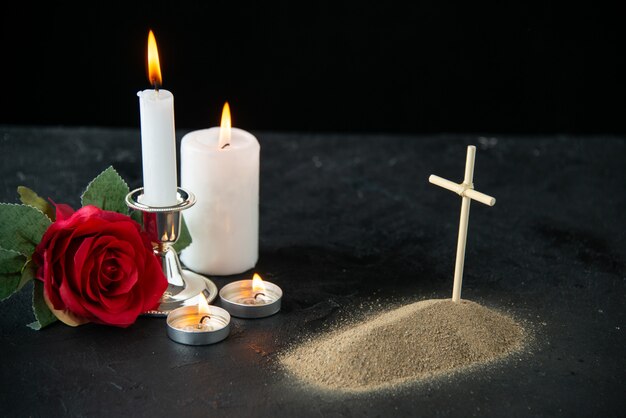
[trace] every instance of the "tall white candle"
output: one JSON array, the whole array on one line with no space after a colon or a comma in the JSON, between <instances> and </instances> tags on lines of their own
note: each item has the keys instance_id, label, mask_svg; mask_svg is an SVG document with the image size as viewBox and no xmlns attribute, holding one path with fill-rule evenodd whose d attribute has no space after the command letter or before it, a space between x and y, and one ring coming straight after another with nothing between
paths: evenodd
<instances>
[{"instance_id":1,"label":"tall white candle","mask_svg":"<svg viewBox=\"0 0 626 418\"><path fill-rule=\"evenodd\" d=\"M181 186L195 194L197 201L193 207L185 211L184 217L192 237L192 244L182 251L181 260L187 267L200 273L218 275L228 275L241 273L255 266L258 259L259 175L260 146L256 138L248 132L237 128L230 128L230 136L222 136L222 146L220 146L220 132L222 128L215 127L188 133L183 137L181 145Z\"/></svg>"},{"instance_id":2,"label":"tall white candle","mask_svg":"<svg viewBox=\"0 0 626 418\"><path fill-rule=\"evenodd\" d=\"M148 41L148 69L150 81L156 88L138 92L140 108L143 178L144 193L142 199L142 203L152 206L161 207L175 205L177 201L176 141L175 134L173 96L171 92L158 88L162 83L156 41L151 30Z\"/></svg>"}]
</instances>

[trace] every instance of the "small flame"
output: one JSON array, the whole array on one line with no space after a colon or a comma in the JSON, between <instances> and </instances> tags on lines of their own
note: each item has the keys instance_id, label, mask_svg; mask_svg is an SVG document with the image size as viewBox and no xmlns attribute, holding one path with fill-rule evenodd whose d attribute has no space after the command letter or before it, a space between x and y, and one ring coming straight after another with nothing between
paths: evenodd
<instances>
[{"instance_id":1,"label":"small flame","mask_svg":"<svg viewBox=\"0 0 626 418\"><path fill-rule=\"evenodd\" d=\"M264 282L260 276L256 273L255 273L252 280L252 289L254 293L261 292L265 292L265 286Z\"/></svg>"},{"instance_id":2,"label":"small flame","mask_svg":"<svg viewBox=\"0 0 626 418\"><path fill-rule=\"evenodd\" d=\"M148 77L150 84L154 86L157 90L162 84L162 79L158 52L156 39L151 29L148 36Z\"/></svg>"},{"instance_id":3,"label":"small flame","mask_svg":"<svg viewBox=\"0 0 626 418\"><path fill-rule=\"evenodd\" d=\"M223 109L221 120L219 135L219 148L222 149L229 145L231 140L231 117L229 103L225 102Z\"/></svg>"},{"instance_id":4,"label":"small flame","mask_svg":"<svg viewBox=\"0 0 626 418\"><path fill-rule=\"evenodd\" d=\"M204 295L201 293L198 297L199 302L198 303L198 314L204 315L205 314L209 314L210 310L209 305Z\"/></svg>"}]
</instances>

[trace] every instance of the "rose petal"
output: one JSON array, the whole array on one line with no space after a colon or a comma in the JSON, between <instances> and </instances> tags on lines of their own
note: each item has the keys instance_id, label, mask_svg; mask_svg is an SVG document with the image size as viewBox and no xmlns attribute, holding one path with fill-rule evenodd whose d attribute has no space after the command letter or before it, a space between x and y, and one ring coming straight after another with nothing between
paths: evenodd
<instances>
[{"instance_id":1,"label":"rose petal","mask_svg":"<svg viewBox=\"0 0 626 418\"><path fill-rule=\"evenodd\" d=\"M43 270L44 292L48 295L53 306L57 309L64 309L65 305L60 296L58 291L58 287L54 285L54 279L52 275L52 270L51 266L49 262L47 262L48 257L47 253L44 253L43 258Z\"/></svg>"},{"instance_id":2,"label":"rose petal","mask_svg":"<svg viewBox=\"0 0 626 418\"><path fill-rule=\"evenodd\" d=\"M106 257L103 261L100 274L101 280L105 280L109 283L118 282L122 276L122 271L119 266L117 259L109 253L107 253Z\"/></svg>"},{"instance_id":3,"label":"rose petal","mask_svg":"<svg viewBox=\"0 0 626 418\"><path fill-rule=\"evenodd\" d=\"M46 304L50 310L55 316L59 320L67 325L74 327L82 325L91 322L87 319L82 317L75 314L68 309L61 310L59 309L55 309L54 305L51 302L44 288L44 300Z\"/></svg>"},{"instance_id":4,"label":"rose petal","mask_svg":"<svg viewBox=\"0 0 626 418\"><path fill-rule=\"evenodd\" d=\"M84 308L82 303L83 299L78 295L74 294L65 281L59 286L59 293L64 303L66 308L75 314L93 321L93 316Z\"/></svg>"},{"instance_id":5,"label":"rose petal","mask_svg":"<svg viewBox=\"0 0 626 418\"><path fill-rule=\"evenodd\" d=\"M126 303L120 311L116 312L110 312L102 306L94 304L89 304L89 309L92 315L96 318L94 321L95 322L122 327L127 327L136 321L137 317L142 313L140 296L138 297L131 293L127 299L126 297Z\"/></svg>"},{"instance_id":6,"label":"rose petal","mask_svg":"<svg viewBox=\"0 0 626 418\"><path fill-rule=\"evenodd\" d=\"M121 279L109 285L109 294L113 296L128 292L136 285L139 279L137 268L132 258L125 254L122 254L117 257L117 261L119 265Z\"/></svg>"},{"instance_id":7,"label":"rose petal","mask_svg":"<svg viewBox=\"0 0 626 418\"><path fill-rule=\"evenodd\" d=\"M79 241L79 245L73 253L73 268L71 269L65 268L66 275L66 279L75 291L85 297L85 282L89 277L84 273L90 269L93 261L90 256L95 238L89 237Z\"/></svg>"},{"instance_id":8,"label":"rose petal","mask_svg":"<svg viewBox=\"0 0 626 418\"><path fill-rule=\"evenodd\" d=\"M102 254L96 255L92 251L91 255L85 264L82 273L82 285L84 289L85 300L91 302L98 302L102 297L103 290L100 285L98 278L99 266L101 262Z\"/></svg>"},{"instance_id":9,"label":"rose petal","mask_svg":"<svg viewBox=\"0 0 626 418\"><path fill-rule=\"evenodd\" d=\"M160 260L152 253L152 256L147 258L143 275L142 275L140 288L142 289L144 306L143 307L143 312L157 308L164 293L167 289L168 285L168 281L163 272Z\"/></svg>"},{"instance_id":10,"label":"rose petal","mask_svg":"<svg viewBox=\"0 0 626 418\"><path fill-rule=\"evenodd\" d=\"M102 307L107 309L108 312L113 313L118 313L123 311L127 309L127 305L129 304L129 299L133 299L129 293L125 293L114 297L109 295L101 299Z\"/></svg>"},{"instance_id":11,"label":"rose petal","mask_svg":"<svg viewBox=\"0 0 626 418\"><path fill-rule=\"evenodd\" d=\"M116 212L110 211L100 211L99 215L98 216L102 219L110 223L121 222L127 223L134 222L129 216L121 214Z\"/></svg>"},{"instance_id":12,"label":"rose petal","mask_svg":"<svg viewBox=\"0 0 626 418\"><path fill-rule=\"evenodd\" d=\"M50 198L50 200L53 204L55 207L56 211L56 215L55 220L62 221L67 219L71 217L75 212L72 207L66 204L58 204L53 201Z\"/></svg>"},{"instance_id":13,"label":"rose petal","mask_svg":"<svg viewBox=\"0 0 626 418\"><path fill-rule=\"evenodd\" d=\"M140 235L135 229L132 223L128 222L116 222L118 223L109 224L107 227L107 233L111 235L115 236L118 241L125 242L133 248L144 248L142 240Z\"/></svg>"},{"instance_id":14,"label":"rose petal","mask_svg":"<svg viewBox=\"0 0 626 418\"><path fill-rule=\"evenodd\" d=\"M111 241L106 247L106 251L107 257L113 257L118 271L117 276L118 280L114 282L106 278L102 271L104 268L104 259L102 264L99 279L101 286L106 288L106 294L114 296L128 291L137 283L136 270L136 256L134 248L127 242L116 240L118 241Z\"/></svg>"}]
</instances>

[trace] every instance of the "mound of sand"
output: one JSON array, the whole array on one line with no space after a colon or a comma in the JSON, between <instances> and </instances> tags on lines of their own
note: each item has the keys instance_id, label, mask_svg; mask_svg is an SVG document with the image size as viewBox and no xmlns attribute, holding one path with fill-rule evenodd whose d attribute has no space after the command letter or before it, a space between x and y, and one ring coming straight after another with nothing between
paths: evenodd
<instances>
[{"instance_id":1,"label":"mound of sand","mask_svg":"<svg viewBox=\"0 0 626 418\"><path fill-rule=\"evenodd\" d=\"M292 349L280 357L281 364L290 372L300 378L325 389L351 391L365 391L388 387L413 380L419 380L457 371L472 365L483 364L503 357L521 347L525 334L523 328L510 317L469 301L453 302L449 299L427 300L407 305L350 327L332 333L326 338L318 339Z\"/></svg>"}]
</instances>

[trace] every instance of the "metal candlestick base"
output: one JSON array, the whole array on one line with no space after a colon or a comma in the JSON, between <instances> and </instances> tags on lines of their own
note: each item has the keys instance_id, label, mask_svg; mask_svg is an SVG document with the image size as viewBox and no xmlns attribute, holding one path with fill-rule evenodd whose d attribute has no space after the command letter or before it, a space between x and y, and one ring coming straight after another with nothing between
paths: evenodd
<instances>
[{"instance_id":1,"label":"metal candlestick base","mask_svg":"<svg viewBox=\"0 0 626 418\"><path fill-rule=\"evenodd\" d=\"M163 271L168 281L168 287L161 299L158 309L146 312L143 315L156 316L166 316L171 311L182 306L197 305L197 297L206 297L207 303L213 301L217 295L217 287L212 281L204 276L182 268L177 254L173 246L178 239L181 226L181 211L195 205L195 195L181 188L177 189L178 204L172 206L164 207L155 207L141 203L143 195L143 188L139 188L130 192L126 197L126 203L130 208L143 212L143 227L151 239L155 252L161 259Z\"/></svg>"}]
</instances>

